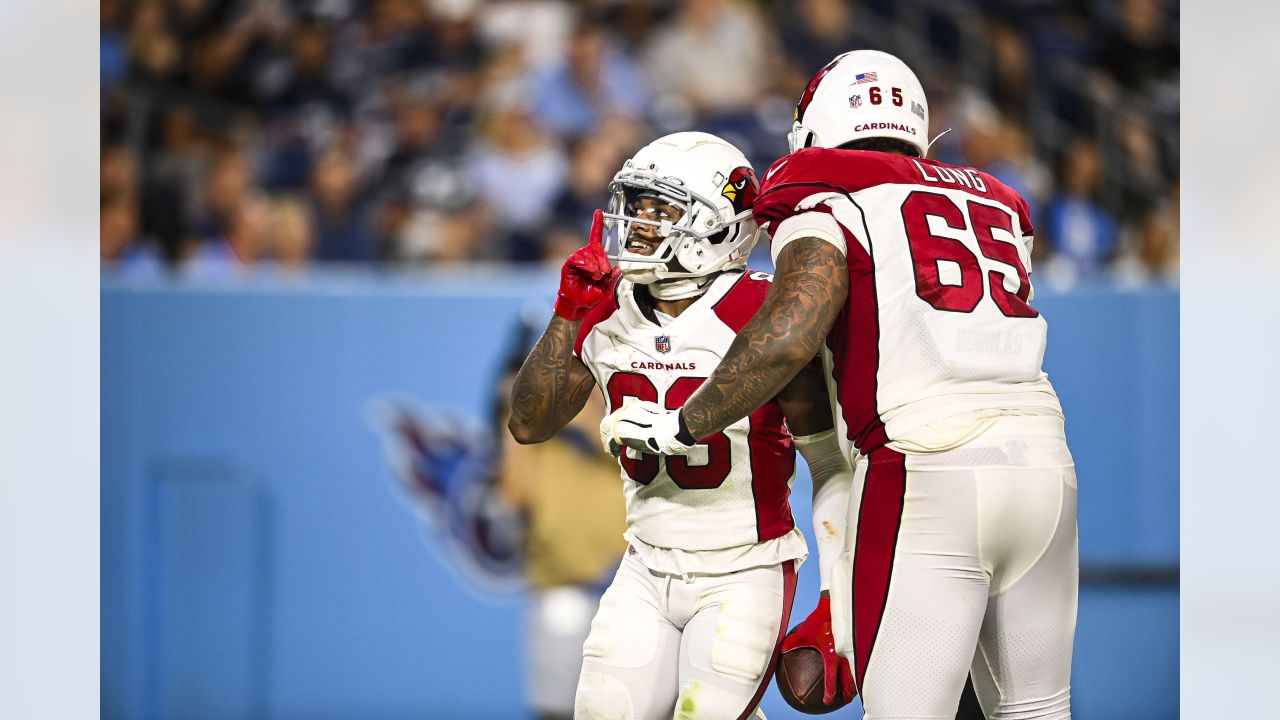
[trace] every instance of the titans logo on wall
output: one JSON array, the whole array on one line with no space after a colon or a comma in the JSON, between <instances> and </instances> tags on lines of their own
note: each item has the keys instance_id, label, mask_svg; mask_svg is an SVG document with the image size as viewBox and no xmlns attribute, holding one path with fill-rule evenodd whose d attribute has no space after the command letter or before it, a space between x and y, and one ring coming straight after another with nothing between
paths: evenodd
<instances>
[{"instance_id":1,"label":"titans logo on wall","mask_svg":"<svg viewBox=\"0 0 1280 720\"><path fill-rule=\"evenodd\" d=\"M371 403L371 421L382 439L394 481L396 495L420 520L426 545L470 588L488 596L511 593L522 589L523 520L500 497L497 485L498 460L493 434L468 415L436 408L425 408L403 398L381 399Z\"/></svg>"}]
</instances>

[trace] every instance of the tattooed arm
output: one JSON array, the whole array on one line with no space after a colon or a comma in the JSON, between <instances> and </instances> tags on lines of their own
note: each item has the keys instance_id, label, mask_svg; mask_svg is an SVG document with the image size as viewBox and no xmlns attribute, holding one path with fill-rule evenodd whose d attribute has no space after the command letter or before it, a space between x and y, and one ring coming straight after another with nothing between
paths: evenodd
<instances>
[{"instance_id":1,"label":"tattooed arm","mask_svg":"<svg viewBox=\"0 0 1280 720\"><path fill-rule=\"evenodd\" d=\"M711 376L684 404L681 415L688 433L695 438L703 438L723 429L773 398L819 351L836 317L843 308L848 292L848 266L840 249L825 241L815 238L801 238L787 244L779 254L774 284L761 308L736 337L728 352Z\"/></svg>"},{"instance_id":2,"label":"tattooed arm","mask_svg":"<svg viewBox=\"0 0 1280 720\"><path fill-rule=\"evenodd\" d=\"M539 443L547 440L574 418L584 406L594 385L594 379L582 361L573 355L574 342L582 320L572 321L556 314L519 370L512 389L511 415L507 425L516 441L522 444Z\"/></svg>"},{"instance_id":3,"label":"tattooed arm","mask_svg":"<svg viewBox=\"0 0 1280 720\"><path fill-rule=\"evenodd\" d=\"M587 244L570 255L562 266L560 287L551 322L519 370L513 385L511 409L508 427L517 443L528 444L546 441L573 419L584 406L594 383L589 370L573 353L576 337L589 310L606 298L620 275L620 270L611 266L603 247L603 213L595 210Z\"/></svg>"}]
</instances>

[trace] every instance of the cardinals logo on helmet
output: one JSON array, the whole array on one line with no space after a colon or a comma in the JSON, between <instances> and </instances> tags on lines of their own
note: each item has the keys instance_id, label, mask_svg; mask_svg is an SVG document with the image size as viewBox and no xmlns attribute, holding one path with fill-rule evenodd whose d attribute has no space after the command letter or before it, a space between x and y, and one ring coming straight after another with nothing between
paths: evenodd
<instances>
[{"instance_id":1,"label":"cardinals logo on helmet","mask_svg":"<svg viewBox=\"0 0 1280 720\"><path fill-rule=\"evenodd\" d=\"M722 190L722 196L730 201L736 214L749 210L753 204L759 189L759 184L754 172L750 167L741 166L732 171Z\"/></svg>"}]
</instances>

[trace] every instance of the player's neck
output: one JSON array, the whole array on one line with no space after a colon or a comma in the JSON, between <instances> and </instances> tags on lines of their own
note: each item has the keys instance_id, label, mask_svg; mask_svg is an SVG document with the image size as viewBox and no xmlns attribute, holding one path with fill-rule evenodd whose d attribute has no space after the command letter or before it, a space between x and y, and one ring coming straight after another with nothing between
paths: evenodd
<instances>
[{"instance_id":1,"label":"player's neck","mask_svg":"<svg viewBox=\"0 0 1280 720\"><path fill-rule=\"evenodd\" d=\"M676 300L664 300L653 298L653 304L655 310L672 317L677 317L701 297L701 295L693 297Z\"/></svg>"},{"instance_id":2,"label":"player's neck","mask_svg":"<svg viewBox=\"0 0 1280 720\"><path fill-rule=\"evenodd\" d=\"M659 323L654 313L660 313L673 318L678 316L705 294L705 292L698 292L692 296L661 299L651 292L655 289L653 285L636 285L635 290L636 299L642 311L652 322Z\"/></svg>"}]
</instances>

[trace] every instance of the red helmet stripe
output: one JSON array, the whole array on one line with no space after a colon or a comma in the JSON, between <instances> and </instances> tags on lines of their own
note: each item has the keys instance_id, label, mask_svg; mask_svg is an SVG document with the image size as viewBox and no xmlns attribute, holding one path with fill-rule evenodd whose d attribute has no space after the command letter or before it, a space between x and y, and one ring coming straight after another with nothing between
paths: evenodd
<instances>
[{"instance_id":1,"label":"red helmet stripe","mask_svg":"<svg viewBox=\"0 0 1280 720\"><path fill-rule=\"evenodd\" d=\"M802 95L796 107L795 121L802 121L805 111L811 102L821 81L829 71L830 72L845 55L839 55L820 70L811 78Z\"/></svg>"}]
</instances>

